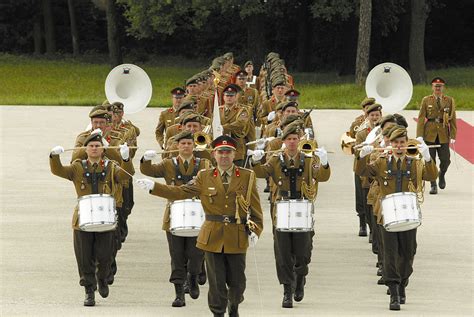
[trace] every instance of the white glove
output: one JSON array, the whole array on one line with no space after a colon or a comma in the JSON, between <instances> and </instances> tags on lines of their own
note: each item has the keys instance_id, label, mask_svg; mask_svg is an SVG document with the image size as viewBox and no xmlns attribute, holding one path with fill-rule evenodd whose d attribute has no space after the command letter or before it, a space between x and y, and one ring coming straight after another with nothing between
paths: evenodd
<instances>
[{"instance_id":1,"label":"white glove","mask_svg":"<svg viewBox=\"0 0 474 317\"><path fill-rule=\"evenodd\" d=\"M322 148L319 148L313 153L320 158L320 161L321 165L326 166L328 164L328 160L327 151L326 151L323 146Z\"/></svg>"},{"instance_id":2,"label":"white glove","mask_svg":"<svg viewBox=\"0 0 474 317\"><path fill-rule=\"evenodd\" d=\"M157 153L155 150L148 150L144 153L143 157L143 161L149 161L156 157Z\"/></svg>"},{"instance_id":3,"label":"white glove","mask_svg":"<svg viewBox=\"0 0 474 317\"><path fill-rule=\"evenodd\" d=\"M381 148L386 147L385 142L385 140L382 140L380 143L380 147L383 147Z\"/></svg>"},{"instance_id":4,"label":"white glove","mask_svg":"<svg viewBox=\"0 0 474 317\"><path fill-rule=\"evenodd\" d=\"M91 132L91 136L93 134L98 134L102 136L102 130L99 128L96 129Z\"/></svg>"},{"instance_id":5,"label":"white glove","mask_svg":"<svg viewBox=\"0 0 474 317\"><path fill-rule=\"evenodd\" d=\"M254 152L253 150L252 157L252 161L257 162L261 160L264 156L264 151L262 150L255 150Z\"/></svg>"},{"instance_id":6,"label":"white glove","mask_svg":"<svg viewBox=\"0 0 474 317\"><path fill-rule=\"evenodd\" d=\"M259 238L257 234L253 232L252 231L248 237L249 245L253 247L255 247L257 243Z\"/></svg>"},{"instance_id":7,"label":"white glove","mask_svg":"<svg viewBox=\"0 0 474 317\"><path fill-rule=\"evenodd\" d=\"M260 138L262 139L258 139L256 143L256 148L258 149L262 149L264 148L267 141L266 138Z\"/></svg>"},{"instance_id":8,"label":"white glove","mask_svg":"<svg viewBox=\"0 0 474 317\"><path fill-rule=\"evenodd\" d=\"M153 181L149 179L144 178L142 179L138 179L136 182L137 185L141 188L145 190L149 191L153 190L155 184L154 181Z\"/></svg>"},{"instance_id":9,"label":"white glove","mask_svg":"<svg viewBox=\"0 0 474 317\"><path fill-rule=\"evenodd\" d=\"M64 152L64 148L61 146L56 146L51 149L51 154L54 155L58 155Z\"/></svg>"},{"instance_id":10,"label":"white glove","mask_svg":"<svg viewBox=\"0 0 474 317\"><path fill-rule=\"evenodd\" d=\"M419 151L425 161L426 162L427 162L431 161L431 157L428 146L427 146L425 142L422 142L419 146Z\"/></svg>"},{"instance_id":11,"label":"white glove","mask_svg":"<svg viewBox=\"0 0 474 317\"><path fill-rule=\"evenodd\" d=\"M457 141L454 139L450 139L450 143L453 144Z\"/></svg>"},{"instance_id":12,"label":"white glove","mask_svg":"<svg viewBox=\"0 0 474 317\"><path fill-rule=\"evenodd\" d=\"M109 142L106 142L108 141L104 138L102 138L103 148L105 149L109 147Z\"/></svg>"},{"instance_id":13,"label":"white glove","mask_svg":"<svg viewBox=\"0 0 474 317\"><path fill-rule=\"evenodd\" d=\"M267 117L267 121L270 122L271 122L275 119L276 115L275 111L273 111L269 113Z\"/></svg>"},{"instance_id":14,"label":"white glove","mask_svg":"<svg viewBox=\"0 0 474 317\"><path fill-rule=\"evenodd\" d=\"M128 160L129 158L129 148L127 144L127 143L120 145L120 153L123 160Z\"/></svg>"},{"instance_id":15,"label":"white glove","mask_svg":"<svg viewBox=\"0 0 474 317\"><path fill-rule=\"evenodd\" d=\"M374 148L374 146L370 145L366 145L364 146L363 146L360 152L360 158L363 158L368 155L372 152L373 152Z\"/></svg>"}]
</instances>

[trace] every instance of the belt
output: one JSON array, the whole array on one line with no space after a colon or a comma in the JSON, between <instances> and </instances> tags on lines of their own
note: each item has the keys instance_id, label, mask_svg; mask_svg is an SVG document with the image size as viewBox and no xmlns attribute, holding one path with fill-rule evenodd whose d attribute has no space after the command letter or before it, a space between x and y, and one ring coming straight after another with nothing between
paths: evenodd
<instances>
[{"instance_id":1,"label":"belt","mask_svg":"<svg viewBox=\"0 0 474 317\"><path fill-rule=\"evenodd\" d=\"M433 119L428 119L428 121L439 123L443 122L442 121L442 119L440 118L431 118Z\"/></svg>"},{"instance_id":2,"label":"belt","mask_svg":"<svg viewBox=\"0 0 474 317\"><path fill-rule=\"evenodd\" d=\"M236 218L232 216L222 215L206 215L205 218L208 221L218 222L227 223L236 223L237 221L237 219ZM244 224L246 223L246 218L241 218L241 223Z\"/></svg>"},{"instance_id":3,"label":"belt","mask_svg":"<svg viewBox=\"0 0 474 317\"><path fill-rule=\"evenodd\" d=\"M280 190L279 192L282 197L290 199L297 199L301 198L301 191L296 191L293 196L290 196L290 191L286 191Z\"/></svg>"}]
</instances>

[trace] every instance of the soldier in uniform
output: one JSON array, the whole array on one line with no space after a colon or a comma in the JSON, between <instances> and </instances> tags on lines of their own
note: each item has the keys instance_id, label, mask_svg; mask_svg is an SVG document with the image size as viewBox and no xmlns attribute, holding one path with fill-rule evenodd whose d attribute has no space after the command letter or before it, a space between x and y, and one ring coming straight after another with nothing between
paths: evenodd
<instances>
[{"instance_id":1,"label":"soldier in uniform","mask_svg":"<svg viewBox=\"0 0 474 317\"><path fill-rule=\"evenodd\" d=\"M245 72L246 70L247 76L246 84L248 87L255 88L257 91L257 93L260 89L260 82L259 78L255 75L253 74L254 68L253 62L250 60L245 62L244 66Z\"/></svg>"},{"instance_id":2,"label":"soldier in uniform","mask_svg":"<svg viewBox=\"0 0 474 317\"><path fill-rule=\"evenodd\" d=\"M454 98L444 95L445 82L441 77L437 77L432 80L432 86L433 94L423 98L420 108L417 125L417 137L423 137L427 145L441 144L440 148L430 148L431 156L435 162L437 152L440 161L439 186L442 190L446 187L445 175L450 164L450 156L449 143L455 144L457 130L456 119L456 112ZM431 184L430 194L437 194L437 185L435 179Z\"/></svg>"},{"instance_id":3,"label":"soldier in uniform","mask_svg":"<svg viewBox=\"0 0 474 317\"><path fill-rule=\"evenodd\" d=\"M292 123L285 128L282 139L286 147L282 152L276 153L263 165L258 163L264 155L262 150L255 150L252 158L253 168L258 178L271 177L277 188L273 203L280 200L299 199L314 201L317 193L317 184L328 180L330 176L330 169L327 158L327 152L323 149L317 149L315 153L318 157L308 156L304 152L297 151L301 132L299 126ZM304 287L309 264L311 260L312 242L313 232L282 232L274 229L274 248L278 280L284 287L284 293L282 307L287 308L293 308L293 290L294 292L294 300L298 302L304 298ZM294 291L292 285L296 285Z\"/></svg>"},{"instance_id":4,"label":"soldier in uniform","mask_svg":"<svg viewBox=\"0 0 474 317\"><path fill-rule=\"evenodd\" d=\"M234 163L238 166L243 167L247 151L247 137L252 126L250 122L251 114L247 107L239 105L237 102L237 94L240 88L234 84L230 84L224 88L223 97L224 103L220 108L220 118L223 129L223 133L231 136L237 143L236 152L234 156Z\"/></svg>"},{"instance_id":5,"label":"soldier in uniform","mask_svg":"<svg viewBox=\"0 0 474 317\"><path fill-rule=\"evenodd\" d=\"M369 164L369 155L375 148L370 145L364 146L358 155L356 170L357 174L375 178L380 186L380 193L382 198L393 193L406 192L413 192L417 193L421 191L423 181L432 181L436 179L438 172L435 161L431 158L428 146L421 140L419 151L423 160L418 160L412 157L407 157L405 148L408 140L406 127L401 126L395 126L390 133L390 143L393 148L391 156L378 158L374 163ZM405 231L397 232L382 231L384 250L384 258L383 277L390 291L390 310L400 310L400 304L406 303L406 294L405 289L409 282L409 278L413 271L413 262L417 247L416 238L417 228Z\"/></svg>"},{"instance_id":6,"label":"soldier in uniform","mask_svg":"<svg viewBox=\"0 0 474 317\"><path fill-rule=\"evenodd\" d=\"M274 111L277 104L284 101L285 97L284 95L287 90L287 86L283 80L279 80L272 83L272 97L268 100L263 102L259 112L258 113L259 123L265 126L268 122L267 116L268 116L270 112Z\"/></svg>"},{"instance_id":7,"label":"soldier in uniform","mask_svg":"<svg viewBox=\"0 0 474 317\"><path fill-rule=\"evenodd\" d=\"M183 99L185 95L185 91L182 87L177 87L171 90L172 98L172 106L168 109L161 112L160 115L158 124L155 130L156 139L161 148L164 148L164 134L166 129L171 125L175 124L175 119L178 114L177 110Z\"/></svg>"},{"instance_id":8,"label":"soldier in uniform","mask_svg":"<svg viewBox=\"0 0 474 317\"><path fill-rule=\"evenodd\" d=\"M375 103L370 105L366 107L367 122L368 122L364 128L359 128L356 134L356 140L355 144L358 145L364 142L371 130L375 127L377 123L380 119L382 115L382 105ZM372 243L373 237L373 221L372 223L373 216L370 209L367 204L367 195L370 187L370 183L367 177L362 176L360 179L361 180L362 196L360 197L363 207L363 213L365 218L365 222L369 225L370 232L369 237L369 242ZM356 149L356 157L358 152Z\"/></svg>"},{"instance_id":9,"label":"soldier in uniform","mask_svg":"<svg viewBox=\"0 0 474 317\"><path fill-rule=\"evenodd\" d=\"M241 91L238 103L247 106L251 110L252 116L253 121L255 122L257 115L257 111L260 103L258 91L254 88L250 87L246 85L247 76L246 72L241 70L236 73L236 84L240 87Z\"/></svg>"},{"instance_id":10,"label":"soldier in uniform","mask_svg":"<svg viewBox=\"0 0 474 317\"><path fill-rule=\"evenodd\" d=\"M200 171L193 182L178 187L156 183L148 179L141 179L136 182L152 194L172 200L184 199L199 196L206 216L197 239L197 247L205 252L205 259L208 272L209 282L208 305L214 316L224 316L228 304L228 312L230 316L238 316L238 306L244 299L243 295L246 287L245 265L246 251L250 243L255 244L263 229L263 217L256 182L255 173L250 170L238 167L233 163L236 152L237 142L227 135L222 135L212 142L214 156L217 163L217 167Z\"/></svg>"},{"instance_id":11,"label":"soldier in uniform","mask_svg":"<svg viewBox=\"0 0 474 317\"><path fill-rule=\"evenodd\" d=\"M200 274L204 255L202 251L196 248L196 237L182 237L174 235L170 232L170 205L174 202L170 200L167 205L163 218L163 224L162 229L166 231L172 268L171 275L169 280L175 287L176 297L172 304L173 307L180 307L185 306L184 290L183 286L187 277L186 272L189 272L189 278L188 283L190 296L194 299L199 298L198 274ZM194 143L193 134L189 131L183 131L174 137L179 151L178 157L168 158L157 164L152 164L151 160L156 157L157 153L153 150L149 150L145 152L140 164L140 171L145 175L152 177L165 178L166 184L179 186L186 183L195 178L199 170L210 168L210 161L194 157L193 153Z\"/></svg>"},{"instance_id":12,"label":"soldier in uniform","mask_svg":"<svg viewBox=\"0 0 474 317\"><path fill-rule=\"evenodd\" d=\"M169 127L167 129L165 135L165 145L167 145L167 141L173 136L177 134L182 131L182 126L181 122L186 113L193 112L194 112L195 106L195 102L192 100L185 100L178 106L177 111L178 115L175 119L175 123Z\"/></svg>"},{"instance_id":13,"label":"soldier in uniform","mask_svg":"<svg viewBox=\"0 0 474 317\"><path fill-rule=\"evenodd\" d=\"M357 214L359 218L359 231L358 235L363 237L367 236L366 221L365 216L365 212L363 200L363 193L361 180L359 176L354 173L355 195L355 207ZM348 132L349 136L355 140L357 131L360 126L365 125L366 120L367 116L366 112L366 108L370 105L376 103L374 98L366 97L361 103L363 113L354 120L351 125ZM355 171L355 159L354 157L353 171Z\"/></svg>"},{"instance_id":14,"label":"soldier in uniform","mask_svg":"<svg viewBox=\"0 0 474 317\"><path fill-rule=\"evenodd\" d=\"M50 167L53 174L73 182L78 198L93 194L109 194L119 201L121 194L121 188L117 184L130 178L123 170L131 174L135 173L129 155L129 147L125 144L120 147L121 160L120 165L122 169L116 168L114 163L103 158L103 143L101 134L96 133L88 136L83 142L86 149L86 159L77 159L68 166L63 166L58 156L65 151L60 145L53 148L50 155ZM82 231L79 227L79 220L78 207L76 206L72 220L74 248L80 279L80 285L85 287L85 295L84 306L95 306L95 291L98 285L100 295L105 298L109 295L108 280L112 264L114 247L113 242L115 231L99 232L90 232Z\"/></svg>"}]
</instances>

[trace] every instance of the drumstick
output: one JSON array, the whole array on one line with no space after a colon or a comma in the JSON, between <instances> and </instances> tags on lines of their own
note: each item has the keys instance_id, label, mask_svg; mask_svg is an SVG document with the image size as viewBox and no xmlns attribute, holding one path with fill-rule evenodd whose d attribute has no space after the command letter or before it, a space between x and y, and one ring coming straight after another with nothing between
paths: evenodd
<instances>
[{"instance_id":1,"label":"drumstick","mask_svg":"<svg viewBox=\"0 0 474 317\"><path fill-rule=\"evenodd\" d=\"M134 180L136 181L137 179L131 174L121 167L118 163L113 160L111 160L106 157L104 158L106 158L113 164L124 172L128 175Z\"/></svg>"},{"instance_id":2,"label":"drumstick","mask_svg":"<svg viewBox=\"0 0 474 317\"><path fill-rule=\"evenodd\" d=\"M77 150L82 149L86 149L86 147L75 147L73 148L65 149L64 152ZM103 147L98 147L96 148L102 149L106 149L110 148L114 149L116 148L120 148L120 146L110 146L106 147L102 146ZM137 149L140 147L136 146L127 146L131 149Z\"/></svg>"}]
</instances>

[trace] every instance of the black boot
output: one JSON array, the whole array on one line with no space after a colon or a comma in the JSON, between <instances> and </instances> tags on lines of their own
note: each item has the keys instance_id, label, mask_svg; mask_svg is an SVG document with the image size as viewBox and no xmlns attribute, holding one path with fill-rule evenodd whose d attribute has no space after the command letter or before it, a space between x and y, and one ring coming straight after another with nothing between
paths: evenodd
<instances>
[{"instance_id":1,"label":"black boot","mask_svg":"<svg viewBox=\"0 0 474 317\"><path fill-rule=\"evenodd\" d=\"M84 306L95 306L95 295L93 287L86 287L85 290L85 295Z\"/></svg>"},{"instance_id":2,"label":"black boot","mask_svg":"<svg viewBox=\"0 0 474 317\"><path fill-rule=\"evenodd\" d=\"M439 187L440 189L444 189L446 187L446 183L445 178L446 171L441 171L439 175Z\"/></svg>"},{"instance_id":3,"label":"black boot","mask_svg":"<svg viewBox=\"0 0 474 317\"><path fill-rule=\"evenodd\" d=\"M392 310L400 310L400 301L399 290L399 286L398 284L394 284L389 286L390 292L390 302L389 309Z\"/></svg>"},{"instance_id":4,"label":"black boot","mask_svg":"<svg viewBox=\"0 0 474 317\"><path fill-rule=\"evenodd\" d=\"M296 302L300 302L304 297L304 288L306 280L305 281L305 276L299 275L297 275L296 280L296 286L294 295L294 299Z\"/></svg>"},{"instance_id":5,"label":"black boot","mask_svg":"<svg viewBox=\"0 0 474 317\"><path fill-rule=\"evenodd\" d=\"M360 226L358 235L362 237L366 237L367 235L367 231L365 219L365 215L360 215L359 218L359 226Z\"/></svg>"},{"instance_id":6,"label":"black boot","mask_svg":"<svg viewBox=\"0 0 474 317\"><path fill-rule=\"evenodd\" d=\"M377 271L377 276L382 276L383 271L382 267L379 267Z\"/></svg>"},{"instance_id":7,"label":"black boot","mask_svg":"<svg viewBox=\"0 0 474 317\"><path fill-rule=\"evenodd\" d=\"M292 288L291 284L284 284L284 294L282 303L282 307L285 308L292 308L293 306L292 292Z\"/></svg>"},{"instance_id":8,"label":"black boot","mask_svg":"<svg viewBox=\"0 0 474 317\"><path fill-rule=\"evenodd\" d=\"M183 286L182 284L174 284L176 297L174 301L172 303L172 307L181 307L185 306L185 298Z\"/></svg>"},{"instance_id":9,"label":"black boot","mask_svg":"<svg viewBox=\"0 0 474 317\"><path fill-rule=\"evenodd\" d=\"M400 304L405 304L406 300L405 286L402 283L399 287Z\"/></svg>"},{"instance_id":10,"label":"black boot","mask_svg":"<svg viewBox=\"0 0 474 317\"><path fill-rule=\"evenodd\" d=\"M196 299L198 298L200 294L199 285L197 279L197 275L189 275L189 282L188 280L189 288L189 293L192 299Z\"/></svg>"},{"instance_id":11,"label":"black boot","mask_svg":"<svg viewBox=\"0 0 474 317\"><path fill-rule=\"evenodd\" d=\"M228 311L229 317L237 317L239 316L238 309L238 304L233 304L229 302L228 309Z\"/></svg>"},{"instance_id":12,"label":"black boot","mask_svg":"<svg viewBox=\"0 0 474 317\"><path fill-rule=\"evenodd\" d=\"M429 193L433 195L438 193L437 186L436 182L431 182L431 189Z\"/></svg>"},{"instance_id":13,"label":"black boot","mask_svg":"<svg viewBox=\"0 0 474 317\"><path fill-rule=\"evenodd\" d=\"M267 193L271 192L270 191L270 185L269 178L266 178L266 187L264 188L264 192Z\"/></svg>"},{"instance_id":14,"label":"black boot","mask_svg":"<svg viewBox=\"0 0 474 317\"><path fill-rule=\"evenodd\" d=\"M185 279L183 286L184 292L185 294L189 294L189 286L188 279Z\"/></svg>"},{"instance_id":15,"label":"black boot","mask_svg":"<svg viewBox=\"0 0 474 317\"><path fill-rule=\"evenodd\" d=\"M385 285L385 281L383 277L380 277L378 281L377 282L378 285Z\"/></svg>"},{"instance_id":16,"label":"black boot","mask_svg":"<svg viewBox=\"0 0 474 317\"><path fill-rule=\"evenodd\" d=\"M108 297L109 293L109 289L107 280L104 279L104 280L99 279L98 283L99 293L101 296L101 297L105 298Z\"/></svg>"},{"instance_id":17,"label":"black boot","mask_svg":"<svg viewBox=\"0 0 474 317\"><path fill-rule=\"evenodd\" d=\"M207 279L207 277L204 262L203 262L201 270L201 273L198 274L198 281L199 285L204 285L206 283Z\"/></svg>"}]
</instances>

